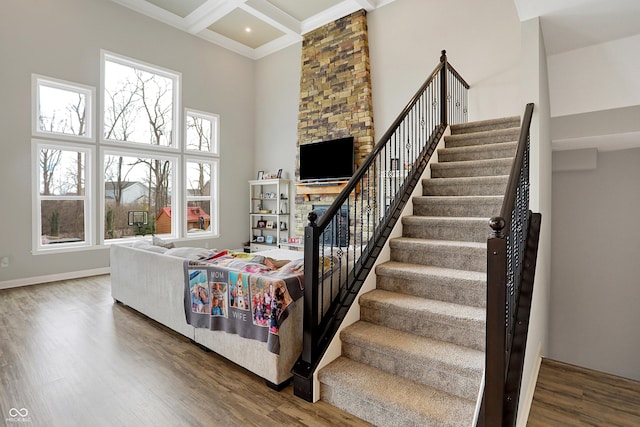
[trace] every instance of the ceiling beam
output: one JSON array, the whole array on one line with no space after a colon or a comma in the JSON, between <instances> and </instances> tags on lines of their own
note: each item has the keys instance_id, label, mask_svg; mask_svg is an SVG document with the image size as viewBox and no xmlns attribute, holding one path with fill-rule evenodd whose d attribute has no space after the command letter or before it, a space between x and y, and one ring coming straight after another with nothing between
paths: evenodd
<instances>
[{"instance_id":1,"label":"ceiling beam","mask_svg":"<svg viewBox=\"0 0 640 427\"><path fill-rule=\"evenodd\" d=\"M354 0L360 7L364 9L368 12L375 10L377 6L376 5L376 1L374 0Z\"/></svg>"},{"instance_id":2,"label":"ceiling beam","mask_svg":"<svg viewBox=\"0 0 640 427\"><path fill-rule=\"evenodd\" d=\"M240 8L264 21L287 34L294 34L299 35L301 30L301 23L296 19L266 0L249 0L243 5Z\"/></svg>"},{"instance_id":3,"label":"ceiling beam","mask_svg":"<svg viewBox=\"0 0 640 427\"><path fill-rule=\"evenodd\" d=\"M185 22L187 27L187 31L193 34L197 34L205 29L220 19L245 3L248 0L209 0L185 17Z\"/></svg>"}]
</instances>

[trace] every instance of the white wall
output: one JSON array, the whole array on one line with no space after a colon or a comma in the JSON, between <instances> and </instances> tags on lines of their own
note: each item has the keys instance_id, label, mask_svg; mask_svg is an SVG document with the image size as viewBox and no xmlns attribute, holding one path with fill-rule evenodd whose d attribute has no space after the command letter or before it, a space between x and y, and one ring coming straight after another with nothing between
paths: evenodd
<instances>
[{"instance_id":1,"label":"white wall","mask_svg":"<svg viewBox=\"0 0 640 427\"><path fill-rule=\"evenodd\" d=\"M552 284L550 303L550 339L549 358L633 379L640 380L640 311L638 307L640 300L640 228L637 223L640 210L640 193L638 189L640 182L640 147L635 149L597 153L597 167L590 170L557 172L553 174L553 197ZM580 151L564 151L561 156L582 155ZM554 164L558 154L554 152Z\"/></svg>"},{"instance_id":2,"label":"white wall","mask_svg":"<svg viewBox=\"0 0 640 427\"><path fill-rule=\"evenodd\" d=\"M209 243L214 246L237 248L247 237L245 213L248 205L247 180L254 177L255 170L251 153L254 146L254 62L165 25L144 17L107 0L63 0L49 1L25 0L4 3L0 20L0 92L2 96L0 103L0 150L0 256L9 256L10 267L0 269L0 282L20 283L34 278L109 267L108 248L63 254L31 255L31 100L31 77L33 73L99 87L100 48L181 72L183 81L182 106L221 114L221 191L220 200L222 237Z\"/></svg>"},{"instance_id":3,"label":"white wall","mask_svg":"<svg viewBox=\"0 0 640 427\"><path fill-rule=\"evenodd\" d=\"M522 114L523 107L519 97L520 24L513 0L465 1L463 5L458 1L413 0L400 0L389 4L368 14L369 41L371 62L372 88L376 140L381 136L437 65L441 50L447 50L448 60L471 86L469 114L471 120L476 120Z\"/></svg>"},{"instance_id":4,"label":"white wall","mask_svg":"<svg viewBox=\"0 0 640 427\"><path fill-rule=\"evenodd\" d=\"M640 72L640 52L637 47L640 43L640 35L630 37L549 56L548 64L551 98L551 113L552 117L640 105L640 81L637 77Z\"/></svg>"},{"instance_id":5,"label":"white wall","mask_svg":"<svg viewBox=\"0 0 640 427\"><path fill-rule=\"evenodd\" d=\"M523 104L531 102L535 103L530 136L530 210L542 213L542 220L529 329L518 414L518 426L525 426L535 388L541 353L546 354L548 343L548 311L552 253L551 248L552 157L550 133L550 122L549 87L547 73L546 55L538 17L522 23L522 68L521 99Z\"/></svg>"},{"instance_id":6,"label":"white wall","mask_svg":"<svg viewBox=\"0 0 640 427\"><path fill-rule=\"evenodd\" d=\"M257 170L275 172L282 167L284 177L295 181L297 130L297 124L300 88L301 64L301 42L257 61L256 68L256 97L255 101L256 115L256 123L255 130L256 146L254 154L254 163ZM290 230L294 229L294 205L295 187L291 188L290 206L287 212L291 213L289 222Z\"/></svg>"}]
</instances>

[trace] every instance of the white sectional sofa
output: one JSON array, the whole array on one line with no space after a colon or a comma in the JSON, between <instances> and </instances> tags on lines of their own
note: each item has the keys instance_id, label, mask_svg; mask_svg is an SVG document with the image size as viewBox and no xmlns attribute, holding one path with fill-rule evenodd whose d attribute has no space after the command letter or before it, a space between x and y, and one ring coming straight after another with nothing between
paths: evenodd
<instances>
[{"instance_id":1,"label":"white sectional sofa","mask_svg":"<svg viewBox=\"0 0 640 427\"><path fill-rule=\"evenodd\" d=\"M188 251L183 248L175 251L155 246L139 248L122 245L113 245L110 250L112 297L117 301L130 307L192 340L196 343L209 349L265 379L268 385L278 389L286 385L291 377L291 368L301 353L302 345L302 325L303 303L301 299L289 306L289 315L279 327L280 355L269 352L266 343L225 332L193 327L186 322L184 307L184 256ZM279 251L268 256L279 259L291 259L302 256L302 252ZM178 254L183 256L175 256L171 254Z\"/></svg>"}]
</instances>

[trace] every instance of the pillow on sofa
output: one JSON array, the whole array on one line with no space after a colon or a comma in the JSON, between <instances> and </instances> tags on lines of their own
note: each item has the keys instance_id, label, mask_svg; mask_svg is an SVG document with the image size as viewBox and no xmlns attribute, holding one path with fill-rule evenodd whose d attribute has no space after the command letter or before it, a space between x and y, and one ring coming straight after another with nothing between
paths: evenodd
<instances>
[{"instance_id":1,"label":"pillow on sofa","mask_svg":"<svg viewBox=\"0 0 640 427\"><path fill-rule=\"evenodd\" d=\"M132 248L136 248L146 250L152 252L164 254L168 249L161 246L156 246L152 245L149 241L143 240L139 240L134 242L131 246Z\"/></svg>"},{"instance_id":2,"label":"pillow on sofa","mask_svg":"<svg viewBox=\"0 0 640 427\"><path fill-rule=\"evenodd\" d=\"M214 253L215 250L193 247L174 247L176 248L171 248L166 251L165 254L177 257L192 259L197 259L209 257L213 250Z\"/></svg>"},{"instance_id":3,"label":"pillow on sofa","mask_svg":"<svg viewBox=\"0 0 640 427\"><path fill-rule=\"evenodd\" d=\"M175 247L175 244L172 242L168 242L154 235L152 237L152 244L156 246L160 246L165 248L170 249Z\"/></svg>"}]
</instances>

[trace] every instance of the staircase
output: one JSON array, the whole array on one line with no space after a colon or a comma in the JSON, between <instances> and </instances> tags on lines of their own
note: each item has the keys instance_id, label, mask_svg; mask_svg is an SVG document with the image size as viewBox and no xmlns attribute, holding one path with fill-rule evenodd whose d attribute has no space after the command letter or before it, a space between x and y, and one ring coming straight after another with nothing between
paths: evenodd
<instances>
[{"instance_id":1,"label":"staircase","mask_svg":"<svg viewBox=\"0 0 640 427\"><path fill-rule=\"evenodd\" d=\"M520 131L518 116L451 126L451 136L445 137L445 148L438 150L439 163L431 164L432 178L423 180L423 196L413 199L413 215L402 218L403 236L390 240L391 260L376 267L377 289L360 296L361 319L341 332L342 356L319 371L321 399L375 425L386 426L471 426L484 368L486 278L486 241L489 233L488 218L499 213Z\"/></svg>"}]
</instances>

